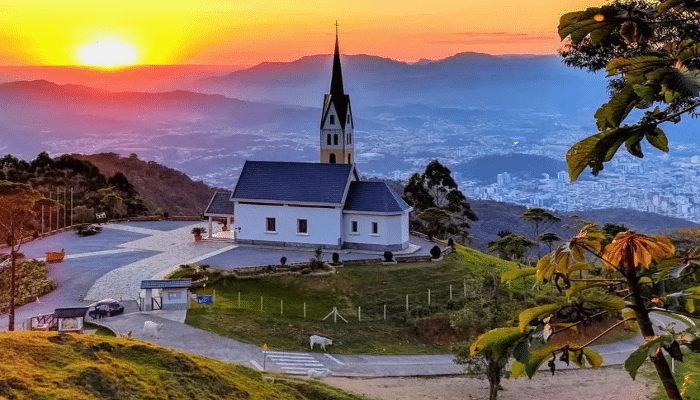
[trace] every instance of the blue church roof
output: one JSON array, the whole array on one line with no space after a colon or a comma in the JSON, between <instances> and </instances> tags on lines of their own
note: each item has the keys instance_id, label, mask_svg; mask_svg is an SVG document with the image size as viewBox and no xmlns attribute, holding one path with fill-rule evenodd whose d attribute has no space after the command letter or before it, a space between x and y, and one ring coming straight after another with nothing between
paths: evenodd
<instances>
[{"instance_id":1,"label":"blue church roof","mask_svg":"<svg viewBox=\"0 0 700 400\"><path fill-rule=\"evenodd\" d=\"M349 180L354 169L352 164L338 164L291 162L246 161L241 172L238 182L231 198L238 200L250 199L255 200L285 201L307 203L324 203L341 204Z\"/></svg>"},{"instance_id":2,"label":"blue church roof","mask_svg":"<svg viewBox=\"0 0 700 400\"><path fill-rule=\"evenodd\" d=\"M391 213L409 210L410 206L390 189L384 182L371 182L355 181L351 183L344 209L350 211L379 212Z\"/></svg>"},{"instance_id":3,"label":"blue church roof","mask_svg":"<svg viewBox=\"0 0 700 400\"><path fill-rule=\"evenodd\" d=\"M213 197L204 213L206 215L234 215L234 203L230 200L231 194L227 192L216 192Z\"/></svg>"}]
</instances>

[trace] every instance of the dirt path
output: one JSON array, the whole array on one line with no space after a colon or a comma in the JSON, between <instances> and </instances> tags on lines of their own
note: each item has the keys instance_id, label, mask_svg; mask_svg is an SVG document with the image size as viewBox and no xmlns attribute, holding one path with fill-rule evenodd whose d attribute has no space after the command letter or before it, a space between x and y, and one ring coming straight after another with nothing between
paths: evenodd
<instances>
[{"instance_id":1,"label":"dirt path","mask_svg":"<svg viewBox=\"0 0 700 400\"><path fill-rule=\"evenodd\" d=\"M640 375L635 382L620 366L593 370L565 370L557 373L553 376L549 373L539 373L531 380L524 378L503 380L504 390L499 392L498 400L531 400L560 398L562 394L570 399L613 400L637 400L648 399L650 391L645 380ZM473 378L457 377L425 378L341 378L330 377L322 379L326 383L353 392L377 399L425 400L432 399L448 400L457 399L488 399L488 381Z\"/></svg>"}]
</instances>

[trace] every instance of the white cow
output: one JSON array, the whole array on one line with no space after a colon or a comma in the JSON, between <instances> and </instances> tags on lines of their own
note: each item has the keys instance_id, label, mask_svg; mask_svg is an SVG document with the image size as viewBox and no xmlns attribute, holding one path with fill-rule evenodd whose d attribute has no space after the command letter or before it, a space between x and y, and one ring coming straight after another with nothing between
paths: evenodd
<instances>
[{"instance_id":1,"label":"white cow","mask_svg":"<svg viewBox=\"0 0 700 400\"><path fill-rule=\"evenodd\" d=\"M143 332L143 336L146 337L157 337L158 332L163 328L163 324L158 324L152 321L145 321L144 323Z\"/></svg>"},{"instance_id":2,"label":"white cow","mask_svg":"<svg viewBox=\"0 0 700 400\"><path fill-rule=\"evenodd\" d=\"M310 347L312 350L315 344L319 344L322 350L325 351L325 346L328 345L332 345L333 343L331 339L324 337L316 335L311 335L309 339L310 345Z\"/></svg>"}]
</instances>

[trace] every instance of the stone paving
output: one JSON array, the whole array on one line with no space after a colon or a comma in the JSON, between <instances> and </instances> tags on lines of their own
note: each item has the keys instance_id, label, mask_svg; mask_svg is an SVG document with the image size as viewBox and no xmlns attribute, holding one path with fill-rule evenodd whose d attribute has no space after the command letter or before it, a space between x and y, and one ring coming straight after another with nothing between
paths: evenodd
<instances>
[{"instance_id":1,"label":"stone paving","mask_svg":"<svg viewBox=\"0 0 700 400\"><path fill-rule=\"evenodd\" d=\"M108 224L103 226L104 229L114 229L144 234L148 232L149 236L126 243L121 246L127 249L159 251L160 253L113 270L99 278L93 285L85 296L85 300L94 301L106 298L120 298L126 300L138 300L141 280L161 278L164 271L171 270L179 265L198 261L237 247L226 242L201 242L195 243L190 232L192 226L187 226L169 231L162 231L117 224Z\"/></svg>"}]
</instances>

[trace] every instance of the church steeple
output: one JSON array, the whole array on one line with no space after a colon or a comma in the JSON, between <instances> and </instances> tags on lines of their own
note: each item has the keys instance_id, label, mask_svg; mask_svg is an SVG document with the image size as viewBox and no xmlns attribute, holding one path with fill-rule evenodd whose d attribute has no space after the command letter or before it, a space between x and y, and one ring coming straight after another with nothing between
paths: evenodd
<instances>
[{"instance_id":1,"label":"church steeple","mask_svg":"<svg viewBox=\"0 0 700 400\"><path fill-rule=\"evenodd\" d=\"M321 150L320 159L321 163L354 163L354 154L353 121L349 95L345 94L342 76L337 25L336 20L336 37L329 93L324 96L324 101L320 127L320 146Z\"/></svg>"},{"instance_id":2,"label":"church steeple","mask_svg":"<svg viewBox=\"0 0 700 400\"><path fill-rule=\"evenodd\" d=\"M333 95L343 96L345 94L344 92L342 76L342 71L340 59L339 44L337 26L337 21L336 24L336 37L332 72L330 90L330 94Z\"/></svg>"}]
</instances>

